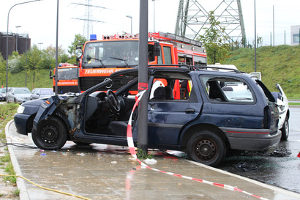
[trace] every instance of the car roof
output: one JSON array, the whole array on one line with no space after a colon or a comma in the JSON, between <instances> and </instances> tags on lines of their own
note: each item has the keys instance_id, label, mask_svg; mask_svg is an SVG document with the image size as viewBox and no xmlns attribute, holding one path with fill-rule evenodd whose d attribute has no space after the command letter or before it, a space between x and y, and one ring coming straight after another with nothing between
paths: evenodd
<instances>
[{"instance_id":1,"label":"car roof","mask_svg":"<svg viewBox=\"0 0 300 200\"><path fill-rule=\"evenodd\" d=\"M200 68L192 70L186 67L149 67L148 70L148 74L151 75L162 72L162 73L166 72L176 72L181 73L202 74L213 75L222 76L227 75L225 76L231 75L229 76L242 77L250 77L249 75L243 72L237 71L239 70L233 71L232 70L226 71L212 70L208 70L204 68ZM138 76L138 67L134 68L118 71L112 74L111 73L111 78L124 75L125 76Z\"/></svg>"},{"instance_id":2,"label":"car roof","mask_svg":"<svg viewBox=\"0 0 300 200\"><path fill-rule=\"evenodd\" d=\"M154 74L158 72L174 72L187 73L191 70L185 67L148 67L148 73L150 74ZM112 77L123 75L128 75L137 76L138 71L138 67L137 67L135 68L134 68L118 71L111 74L111 78Z\"/></svg>"}]
</instances>

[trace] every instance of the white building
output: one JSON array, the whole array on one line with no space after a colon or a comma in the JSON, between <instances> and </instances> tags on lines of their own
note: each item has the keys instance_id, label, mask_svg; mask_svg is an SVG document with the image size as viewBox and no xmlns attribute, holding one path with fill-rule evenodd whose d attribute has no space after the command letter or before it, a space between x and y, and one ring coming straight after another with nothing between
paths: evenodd
<instances>
[{"instance_id":1,"label":"white building","mask_svg":"<svg viewBox=\"0 0 300 200\"><path fill-rule=\"evenodd\" d=\"M296 26L291 26L291 45L299 45L300 43L300 25Z\"/></svg>"}]
</instances>

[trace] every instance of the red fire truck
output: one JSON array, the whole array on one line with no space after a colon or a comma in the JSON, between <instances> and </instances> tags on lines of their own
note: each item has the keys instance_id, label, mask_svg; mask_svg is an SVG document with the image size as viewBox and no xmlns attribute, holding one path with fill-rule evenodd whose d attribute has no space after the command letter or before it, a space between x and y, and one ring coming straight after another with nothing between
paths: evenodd
<instances>
[{"instance_id":1,"label":"red fire truck","mask_svg":"<svg viewBox=\"0 0 300 200\"><path fill-rule=\"evenodd\" d=\"M79 67L68 63L60 63L58 67L58 74L57 72L58 78L58 82L57 84L58 88L58 92L59 94L63 94L68 92L72 92L76 93L80 92L78 85L78 73ZM50 77L53 78L53 91L55 91L55 77L54 79L51 75ZM56 71L54 68L53 74L56 75Z\"/></svg>"},{"instance_id":2,"label":"red fire truck","mask_svg":"<svg viewBox=\"0 0 300 200\"><path fill-rule=\"evenodd\" d=\"M85 43L80 54L78 55L79 61L79 87L82 92L102 81L116 71L138 66L138 35L130 35L126 34L124 35L103 36L102 40L97 40L95 37ZM148 57L149 65L168 66L172 66L177 67L182 64L187 65L207 65L207 56L204 48L200 42L168 33L160 33L149 33L148 50Z\"/></svg>"}]
</instances>

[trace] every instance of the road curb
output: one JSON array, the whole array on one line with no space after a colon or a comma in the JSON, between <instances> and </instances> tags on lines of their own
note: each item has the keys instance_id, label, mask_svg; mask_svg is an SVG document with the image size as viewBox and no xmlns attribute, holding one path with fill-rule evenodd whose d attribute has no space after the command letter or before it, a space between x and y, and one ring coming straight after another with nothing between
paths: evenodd
<instances>
[{"instance_id":1,"label":"road curb","mask_svg":"<svg viewBox=\"0 0 300 200\"><path fill-rule=\"evenodd\" d=\"M298 198L300 199L300 194L295 192L290 191L285 189L274 186L264 183L258 181L245 177L235 174L219 169L202 164L194 161L189 160L187 161L198 166L200 166L207 169L212 170L216 172L220 173L234 177L235 177L260 186L265 188L273 190L275 192L276 192L280 193L285 194L291 197Z\"/></svg>"},{"instance_id":2,"label":"road curb","mask_svg":"<svg viewBox=\"0 0 300 200\"><path fill-rule=\"evenodd\" d=\"M22 178L17 177L16 179L17 181L17 186L20 192L19 194L20 200L29 200L29 197L28 192L26 187L25 182ZM18 162L16 157L12 146L10 145L8 145L8 149L10 154L11 162L13 166L15 173L19 176L23 176ZM9 130L10 125L12 124L13 120L12 120L8 122L5 127L5 131L7 143L12 143L12 141L10 137L8 136Z\"/></svg>"}]
</instances>

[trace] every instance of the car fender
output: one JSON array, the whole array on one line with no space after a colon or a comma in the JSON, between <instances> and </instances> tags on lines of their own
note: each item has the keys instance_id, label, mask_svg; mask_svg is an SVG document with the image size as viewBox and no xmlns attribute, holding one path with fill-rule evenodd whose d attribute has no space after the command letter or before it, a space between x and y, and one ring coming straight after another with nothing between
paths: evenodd
<instances>
[{"instance_id":1,"label":"car fender","mask_svg":"<svg viewBox=\"0 0 300 200\"><path fill-rule=\"evenodd\" d=\"M181 147L185 148L185 146L188 140L191 136L192 130L197 129L200 131L203 130L209 130L214 132L220 136L223 139L227 146L229 145L228 139L224 133L219 127L214 124L209 123L205 122L201 122L198 120L194 120L194 121L185 126L181 131L178 143L179 143Z\"/></svg>"},{"instance_id":2,"label":"car fender","mask_svg":"<svg viewBox=\"0 0 300 200\"><path fill-rule=\"evenodd\" d=\"M58 107L60 100L61 99L57 96L53 96L41 104L35 117L33 125L34 127L41 121L48 118L48 116L53 114L54 112Z\"/></svg>"}]
</instances>

